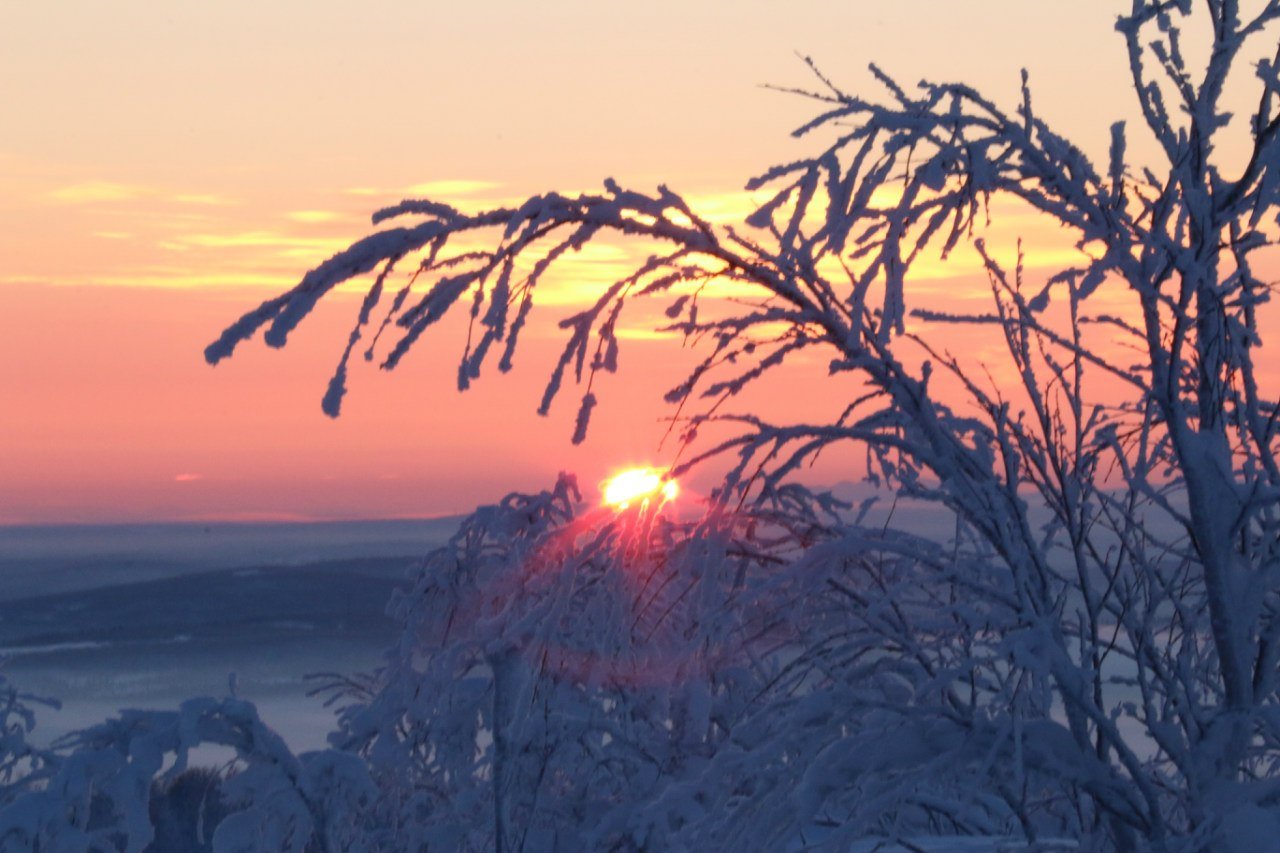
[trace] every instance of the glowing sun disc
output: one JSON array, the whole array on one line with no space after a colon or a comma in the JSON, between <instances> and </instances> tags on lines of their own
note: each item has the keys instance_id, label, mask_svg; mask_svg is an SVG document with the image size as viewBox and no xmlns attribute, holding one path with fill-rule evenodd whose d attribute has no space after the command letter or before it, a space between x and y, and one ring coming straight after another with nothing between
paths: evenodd
<instances>
[{"instance_id":1,"label":"glowing sun disc","mask_svg":"<svg viewBox=\"0 0 1280 853\"><path fill-rule=\"evenodd\" d=\"M678 483L665 477L665 473L657 469L640 467L626 470L609 479L603 486L603 500L606 505L624 509L634 502L650 500L659 495L664 502L675 498L679 491Z\"/></svg>"}]
</instances>

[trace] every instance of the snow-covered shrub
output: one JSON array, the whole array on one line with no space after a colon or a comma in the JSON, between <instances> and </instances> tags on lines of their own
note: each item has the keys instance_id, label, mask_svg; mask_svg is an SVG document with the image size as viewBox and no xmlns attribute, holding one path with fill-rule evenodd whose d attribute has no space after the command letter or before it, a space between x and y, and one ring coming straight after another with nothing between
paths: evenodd
<instances>
[{"instance_id":1,"label":"snow-covered shrub","mask_svg":"<svg viewBox=\"0 0 1280 853\"><path fill-rule=\"evenodd\" d=\"M545 413L570 372L585 385L573 439L586 437L598 374L618 369L618 322L636 296L669 295L670 328L706 345L703 360L671 394L691 447L684 468L717 457L731 460L722 498L775 494L794 470L834 443L865 447L870 479L953 517L955 531L930 547L892 531L820 596L810 583L781 683L772 683L730 733L712 728L714 751L701 778L674 767L689 796L660 793L640 770L708 745L653 731L630 721L609 743L574 740L573 729L615 707L608 655L635 662L635 636L602 633L610 607L624 608L623 581L590 561L624 529L601 527L602 540L551 546L561 568L523 576L497 556L442 567L420 591L476 618L420 626L438 665L462 680L446 697L385 693L344 719L349 744L375 764L405 762L426 784L397 814L472 845L517 843L512 815L528 816L526 840L571 824L586 833L604 811L645 837L635 821L651 813L654 832L695 833L715 825L748 844L811 821L833 839L866 831L1064 835L1095 851L1253 851L1280 829L1280 462L1280 404L1264 351L1272 286L1256 269L1275 242L1280 200L1280 80L1274 60L1257 62L1258 111L1231 124L1221 93L1258 42L1274 39L1280 2L1134 0L1118 23L1143 124L1155 140L1157 164L1133 164L1125 124L1115 123L1103 169L1037 114L1026 78L1012 110L964 85L924 82L910 92L876 68L880 97L853 96L817 73L819 115L796 134L828 137L817 155L771 169L748 185L777 191L740 229L715 226L664 186L649 195L606 182L603 194L535 196L522 205L468 214L436 201L407 200L374 215L383 228L313 269L296 288L245 315L205 351L214 363L262 327L274 347L339 283L379 268L323 404L335 415L345 392L346 363L398 263L412 257L415 268L382 323L400 328L383 364L393 368L428 328L467 296L473 328L457 374L464 389L492 357L506 370L549 266L604 233L653 240L659 251L562 324L570 338L543 396ZM848 391L826 422L795 423L786 412L729 411L738 392L807 351ZM1078 263L1036 277L985 239L1002 200L1055 224L1078 249ZM990 302L960 315L915 302L913 268L924 253L972 250L988 274ZM583 809L575 797L598 793L556 763L573 748L636 774ZM936 334L941 327L990 336L1001 354L991 365L948 351ZM792 571L828 573L867 538L851 528L842 550L812 549ZM425 662L401 649L379 691L415 683ZM579 626L591 651L569 678L577 638L552 656L549 636ZM494 578L493 594L464 595L447 580L453 570ZM473 793L441 807L428 787L443 779ZM511 736L552 750L511 758ZM1230 164L1224 139L1241 131L1244 155ZM625 749L644 730L658 739L638 756ZM697 690L735 696L726 684L704 677ZM625 816L612 805L632 796L647 804ZM498 780L496 806L485 796L484 775ZM846 597L828 618L812 608ZM388 735L385 721L404 718L405 732ZM735 299L713 298L726 282Z\"/></svg>"},{"instance_id":2,"label":"snow-covered shrub","mask_svg":"<svg viewBox=\"0 0 1280 853\"><path fill-rule=\"evenodd\" d=\"M199 745L217 745L234 750L237 770L219 784L219 808L203 813L221 818L204 832L213 853L307 852L366 849L364 817L376 793L363 762L353 756L326 751L295 756L276 733L263 724L251 703L233 699L188 699L177 712L123 711L118 717L68 737L50 758L50 769L36 789L23 793L0 810L0 849L7 851L127 851L134 853L155 848L157 797L165 797L186 775L188 754Z\"/></svg>"},{"instance_id":3,"label":"snow-covered shrub","mask_svg":"<svg viewBox=\"0 0 1280 853\"><path fill-rule=\"evenodd\" d=\"M52 754L47 750L37 748L28 742L28 737L36 723L35 706L58 707L58 701L21 692L0 673L0 807L5 806L26 791L39 784L48 776Z\"/></svg>"},{"instance_id":4,"label":"snow-covered shrub","mask_svg":"<svg viewBox=\"0 0 1280 853\"><path fill-rule=\"evenodd\" d=\"M963 592L976 582L997 582L1001 572L938 542L838 519L834 506L793 485L769 491L765 500L734 511L714 503L701 518L672 517L645 509L582 509L571 478L547 493L511 496L467 519L454 540L425 559L412 588L392 604L404 630L382 669L369 677L332 677L327 688L343 706L333 746L363 756L381 793L368 824L382 827L378 849L543 850L787 849L806 842L837 850L869 837L915 844L928 837L999 839L1007 852L1032 837L1046 850L1073 848L1045 841L1082 835L1076 778L1047 769L1067 735L1052 717L1052 695L1039 663L1011 653L1018 615L999 601L975 601Z\"/></svg>"},{"instance_id":5,"label":"snow-covered shrub","mask_svg":"<svg viewBox=\"0 0 1280 853\"><path fill-rule=\"evenodd\" d=\"M426 558L412 588L392 603L404 631L382 670L368 680L336 680L331 689L348 701L332 745L365 756L381 790L386 849L491 850L663 849L674 828L706 817L702 805L679 794L674 783L699 776L781 671L781 649L793 646L792 602L759 595L809 541L830 532L814 508L804 517L760 510L747 515L716 511L684 521L649 507L581 509L573 479L563 476L553 491L512 496L471 516L450 543ZM639 816L647 805L663 813L662 825L646 825Z\"/></svg>"},{"instance_id":6,"label":"snow-covered shrub","mask_svg":"<svg viewBox=\"0 0 1280 853\"><path fill-rule=\"evenodd\" d=\"M962 567L953 547L841 518L838 503L795 486L780 486L738 510L714 501L699 515L650 507L584 508L571 477L546 493L511 496L472 515L448 544L429 555L391 607L404 629L381 669L368 676L331 676L324 691L342 705L331 751L294 756L243 700L190 700L176 712L128 711L63 743L43 784L0 811L0 848L7 850L272 851L794 849L806 844L836 850L873 837L916 850L1017 850L1014 840L1072 827L1071 784L1021 756L1048 743L1049 701L1032 668L1004 653L998 603L983 605L956 594L957 577L971 583L987 564ZM190 749L207 743L230 747L236 756L230 773L186 769ZM967 668L970 691L962 714L947 669ZM990 794L993 782L1007 782L1023 795L1013 802Z\"/></svg>"}]
</instances>

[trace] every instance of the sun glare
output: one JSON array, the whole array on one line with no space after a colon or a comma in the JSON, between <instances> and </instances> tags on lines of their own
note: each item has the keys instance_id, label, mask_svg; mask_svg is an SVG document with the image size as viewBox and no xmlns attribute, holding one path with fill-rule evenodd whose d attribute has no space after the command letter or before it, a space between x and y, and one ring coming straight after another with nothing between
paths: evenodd
<instances>
[{"instance_id":1,"label":"sun glare","mask_svg":"<svg viewBox=\"0 0 1280 853\"><path fill-rule=\"evenodd\" d=\"M610 478L603 486L603 501L607 505L623 509L638 501L647 502L659 496L664 503L675 498L679 491L678 485L674 480L667 478L665 472L654 468L640 467L626 470Z\"/></svg>"}]
</instances>

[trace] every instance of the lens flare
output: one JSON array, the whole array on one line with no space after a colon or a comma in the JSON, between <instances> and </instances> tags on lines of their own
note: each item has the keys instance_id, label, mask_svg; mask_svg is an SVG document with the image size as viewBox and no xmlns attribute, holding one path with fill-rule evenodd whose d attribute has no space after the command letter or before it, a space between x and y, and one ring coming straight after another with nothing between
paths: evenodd
<instances>
[{"instance_id":1,"label":"lens flare","mask_svg":"<svg viewBox=\"0 0 1280 853\"><path fill-rule=\"evenodd\" d=\"M654 468L641 467L626 470L609 479L603 486L603 502L607 505L620 509L625 509L635 502L646 502L658 497L664 502L674 499L679 493L678 483L667 477L665 472Z\"/></svg>"}]
</instances>

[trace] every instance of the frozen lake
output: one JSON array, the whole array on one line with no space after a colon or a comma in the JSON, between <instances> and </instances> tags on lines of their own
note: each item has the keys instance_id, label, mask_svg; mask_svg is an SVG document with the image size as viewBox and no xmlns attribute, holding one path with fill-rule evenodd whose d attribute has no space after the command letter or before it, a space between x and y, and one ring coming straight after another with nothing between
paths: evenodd
<instances>
[{"instance_id":1,"label":"frozen lake","mask_svg":"<svg viewBox=\"0 0 1280 853\"><path fill-rule=\"evenodd\" d=\"M332 726L332 712L306 693L314 685L303 677L314 672L357 672L375 667L397 631L383 609L417 559L454 532L458 519L304 524L195 524L0 528L0 655L4 656L3 672L21 690L60 699L62 710L39 709L33 739L43 744L69 731L106 719L122 707L172 709L183 699L199 695L226 696L234 673L237 694L256 703L264 719L296 749L320 748Z\"/></svg>"}]
</instances>

